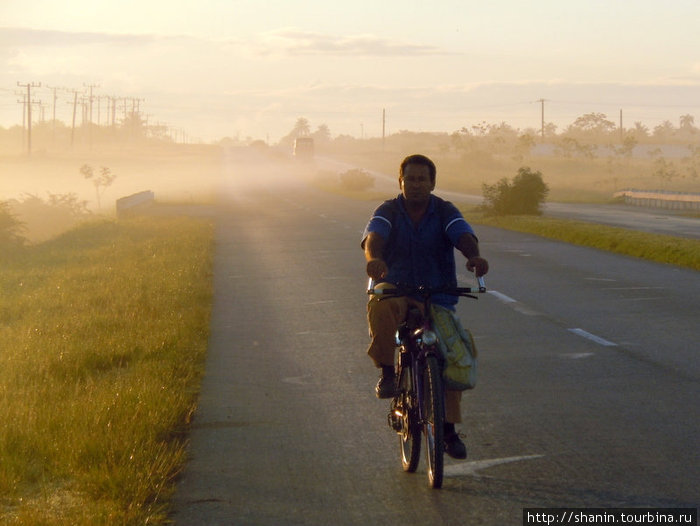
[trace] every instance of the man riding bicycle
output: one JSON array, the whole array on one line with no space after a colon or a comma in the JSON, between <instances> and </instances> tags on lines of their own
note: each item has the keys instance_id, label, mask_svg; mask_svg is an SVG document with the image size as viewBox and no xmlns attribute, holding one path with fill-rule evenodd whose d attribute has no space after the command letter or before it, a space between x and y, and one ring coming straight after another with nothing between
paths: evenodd
<instances>
[{"instance_id":1,"label":"man riding bicycle","mask_svg":"<svg viewBox=\"0 0 700 526\"><path fill-rule=\"evenodd\" d=\"M399 177L400 194L394 199L386 201L375 210L364 231L362 243L367 264L366 273L377 284L436 287L457 285L454 251L456 247L467 259L467 270L475 272L477 277L485 275L488 271L488 261L479 255L478 241L471 227L452 204L432 194L436 183L436 166L430 159L422 155L412 155L405 158L400 166ZM368 302L368 318L371 340L367 353L382 373L375 389L378 398L392 398L395 393L395 331L404 320L409 306L421 304L411 298L401 297L380 299L374 295ZM452 458L466 459L466 448L456 431L455 424L461 422L461 391L445 390L445 450ZM449 295L437 295L433 299L434 303L453 310L459 298Z\"/></svg>"}]
</instances>

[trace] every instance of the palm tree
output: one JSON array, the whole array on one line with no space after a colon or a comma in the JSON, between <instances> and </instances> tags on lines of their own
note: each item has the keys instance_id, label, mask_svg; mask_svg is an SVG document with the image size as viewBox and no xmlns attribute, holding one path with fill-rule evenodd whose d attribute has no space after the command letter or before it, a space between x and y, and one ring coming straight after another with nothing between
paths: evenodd
<instances>
[{"instance_id":1,"label":"palm tree","mask_svg":"<svg viewBox=\"0 0 700 526\"><path fill-rule=\"evenodd\" d=\"M693 116L689 114L685 114L680 117L680 126L681 130L692 130L694 127L694 118Z\"/></svg>"}]
</instances>

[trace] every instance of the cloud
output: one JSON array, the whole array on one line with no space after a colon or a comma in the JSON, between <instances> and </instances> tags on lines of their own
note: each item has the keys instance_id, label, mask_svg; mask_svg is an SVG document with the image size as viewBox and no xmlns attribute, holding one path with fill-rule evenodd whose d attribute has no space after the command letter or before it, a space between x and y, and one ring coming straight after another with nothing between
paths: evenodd
<instances>
[{"instance_id":1,"label":"cloud","mask_svg":"<svg viewBox=\"0 0 700 526\"><path fill-rule=\"evenodd\" d=\"M0 49L23 47L35 47L76 46L96 44L119 45L141 45L154 42L163 38L155 35L137 34L124 34L89 32L71 32L52 30L43 30L15 27L0 27Z\"/></svg>"},{"instance_id":2,"label":"cloud","mask_svg":"<svg viewBox=\"0 0 700 526\"><path fill-rule=\"evenodd\" d=\"M395 57L405 56L442 55L448 53L434 46L395 41L371 35L338 36L287 28L265 33L261 43L260 54L279 52L294 56L311 55Z\"/></svg>"}]
</instances>

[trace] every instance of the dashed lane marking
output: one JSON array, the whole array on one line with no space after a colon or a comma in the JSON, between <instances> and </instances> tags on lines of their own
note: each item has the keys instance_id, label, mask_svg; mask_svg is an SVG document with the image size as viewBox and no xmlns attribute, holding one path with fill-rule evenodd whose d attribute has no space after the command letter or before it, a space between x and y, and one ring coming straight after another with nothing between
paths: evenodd
<instances>
[{"instance_id":1,"label":"dashed lane marking","mask_svg":"<svg viewBox=\"0 0 700 526\"><path fill-rule=\"evenodd\" d=\"M573 360L579 359L588 358L595 355L594 353L590 352L583 352L579 353L570 353L562 354L561 357L567 359L575 359Z\"/></svg>"},{"instance_id":2,"label":"dashed lane marking","mask_svg":"<svg viewBox=\"0 0 700 526\"><path fill-rule=\"evenodd\" d=\"M530 316L539 316L541 313L532 309L526 305L521 303L514 299L506 295L494 290L488 290L487 292L495 297L502 302L510 305L513 309L522 314Z\"/></svg>"},{"instance_id":3,"label":"dashed lane marking","mask_svg":"<svg viewBox=\"0 0 700 526\"><path fill-rule=\"evenodd\" d=\"M603 346L617 346L617 344L609 341L594 334L588 332L580 328L570 328L569 331L596 343Z\"/></svg>"},{"instance_id":4,"label":"dashed lane marking","mask_svg":"<svg viewBox=\"0 0 700 526\"><path fill-rule=\"evenodd\" d=\"M485 469L507 463L517 462L525 460L532 460L544 457L544 455L539 454L537 455L530 455L509 457L493 459L488 459L472 461L448 465L444 467L444 474L450 476L478 476L478 472Z\"/></svg>"},{"instance_id":5,"label":"dashed lane marking","mask_svg":"<svg viewBox=\"0 0 700 526\"><path fill-rule=\"evenodd\" d=\"M513 309L522 314L533 316L541 315L540 313L512 298L504 294L494 290L489 290L487 292L502 302L510 305ZM602 346L610 347L617 346L617 344L584 330L580 328L569 328L568 331L594 342Z\"/></svg>"},{"instance_id":6,"label":"dashed lane marking","mask_svg":"<svg viewBox=\"0 0 700 526\"><path fill-rule=\"evenodd\" d=\"M489 290L486 292L492 295L501 301L505 303L515 303L518 301L506 295L501 293L494 290Z\"/></svg>"}]
</instances>

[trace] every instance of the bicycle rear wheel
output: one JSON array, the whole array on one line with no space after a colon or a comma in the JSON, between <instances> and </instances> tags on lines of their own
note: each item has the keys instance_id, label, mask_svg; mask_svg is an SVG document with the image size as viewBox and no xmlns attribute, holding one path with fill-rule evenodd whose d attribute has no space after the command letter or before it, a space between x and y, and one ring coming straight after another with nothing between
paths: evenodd
<instances>
[{"instance_id":1,"label":"bicycle rear wheel","mask_svg":"<svg viewBox=\"0 0 700 526\"><path fill-rule=\"evenodd\" d=\"M418 408L416 404L415 393L412 384L411 368L407 367L402 367L400 374L398 388L399 392L397 395L399 398L397 405L397 409L401 414L401 429L399 433L402 466L404 471L409 472L415 472L419 463L421 446L421 429L418 416Z\"/></svg>"},{"instance_id":2,"label":"bicycle rear wheel","mask_svg":"<svg viewBox=\"0 0 700 526\"><path fill-rule=\"evenodd\" d=\"M436 489L442 487L444 460L444 396L441 375L441 370L436 357L429 354L426 358L426 366L422 374L423 390L423 430L426 440L426 450L428 469L429 486Z\"/></svg>"}]
</instances>

